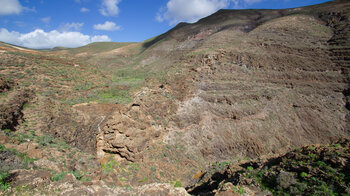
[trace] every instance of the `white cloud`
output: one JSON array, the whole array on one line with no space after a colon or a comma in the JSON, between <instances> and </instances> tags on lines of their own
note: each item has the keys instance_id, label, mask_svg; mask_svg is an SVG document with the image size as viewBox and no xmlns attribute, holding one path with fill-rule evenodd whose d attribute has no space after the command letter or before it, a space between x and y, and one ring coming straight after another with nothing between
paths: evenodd
<instances>
[{"instance_id":1,"label":"white cloud","mask_svg":"<svg viewBox=\"0 0 350 196\"><path fill-rule=\"evenodd\" d=\"M61 25L59 28L59 30L63 32L74 31L81 31L79 30L83 27L84 23L68 23Z\"/></svg>"},{"instance_id":2,"label":"white cloud","mask_svg":"<svg viewBox=\"0 0 350 196\"><path fill-rule=\"evenodd\" d=\"M83 7L80 9L80 12L85 13L91 11L87 8Z\"/></svg>"},{"instance_id":3,"label":"white cloud","mask_svg":"<svg viewBox=\"0 0 350 196\"><path fill-rule=\"evenodd\" d=\"M20 14L23 10L24 9L18 0L0 0L0 15L5 15Z\"/></svg>"},{"instance_id":4,"label":"white cloud","mask_svg":"<svg viewBox=\"0 0 350 196\"><path fill-rule=\"evenodd\" d=\"M102 0L102 6L100 10L100 13L105 16L115 16L119 14L119 9L118 4L122 1L120 0Z\"/></svg>"},{"instance_id":5,"label":"white cloud","mask_svg":"<svg viewBox=\"0 0 350 196\"><path fill-rule=\"evenodd\" d=\"M94 36L91 38L91 42L107 42L111 41L109 37L105 35L102 35L98 36Z\"/></svg>"},{"instance_id":6,"label":"white cloud","mask_svg":"<svg viewBox=\"0 0 350 196\"><path fill-rule=\"evenodd\" d=\"M232 0L233 6L235 8L245 8L245 7L253 4L256 3L263 1L264 0Z\"/></svg>"},{"instance_id":7,"label":"white cloud","mask_svg":"<svg viewBox=\"0 0 350 196\"><path fill-rule=\"evenodd\" d=\"M46 24L49 24L51 20L51 17L50 16L48 17L41 18L41 21Z\"/></svg>"},{"instance_id":8,"label":"white cloud","mask_svg":"<svg viewBox=\"0 0 350 196\"><path fill-rule=\"evenodd\" d=\"M117 25L113 22L109 21L107 21L103 24L97 24L92 27L97 30L113 31L120 30L121 28L121 27Z\"/></svg>"},{"instance_id":9,"label":"white cloud","mask_svg":"<svg viewBox=\"0 0 350 196\"><path fill-rule=\"evenodd\" d=\"M228 0L173 0L169 0L165 8L161 8L156 17L159 22L168 21L170 25L180 22L195 22L199 19L209 15L215 12L220 9L225 8L229 5L230 1Z\"/></svg>"},{"instance_id":10,"label":"white cloud","mask_svg":"<svg viewBox=\"0 0 350 196\"><path fill-rule=\"evenodd\" d=\"M31 32L24 34L14 31L9 32L6 28L0 28L0 41L31 48L39 49L42 48L52 48L57 46L68 47L77 47L82 46L88 44L92 42L100 41L112 41L109 37L105 35L99 36L93 36L85 35L79 32L60 32L56 30L51 31L47 32L41 29L37 29Z\"/></svg>"}]
</instances>

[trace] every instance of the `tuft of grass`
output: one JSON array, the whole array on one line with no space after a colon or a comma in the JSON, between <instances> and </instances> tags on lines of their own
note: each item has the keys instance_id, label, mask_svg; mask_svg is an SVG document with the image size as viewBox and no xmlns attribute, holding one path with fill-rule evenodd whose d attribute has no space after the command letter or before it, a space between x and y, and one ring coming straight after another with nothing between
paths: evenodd
<instances>
[{"instance_id":1,"label":"tuft of grass","mask_svg":"<svg viewBox=\"0 0 350 196\"><path fill-rule=\"evenodd\" d=\"M52 143L53 139L53 137L48 135L43 135L45 136L38 137L37 141L40 145L45 146L47 146Z\"/></svg>"},{"instance_id":2,"label":"tuft of grass","mask_svg":"<svg viewBox=\"0 0 350 196\"><path fill-rule=\"evenodd\" d=\"M142 183L147 182L148 181L148 177L145 177L138 182Z\"/></svg>"},{"instance_id":3,"label":"tuft of grass","mask_svg":"<svg viewBox=\"0 0 350 196\"><path fill-rule=\"evenodd\" d=\"M4 132L6 136L10 136L10 135L12 131L10 129L6 129L4 130L0 130L1 131L3 131Z\"/></svg>"},{"instance_id":4,"label":"tuft of grass","mask_svg":"<svg viewBox=\"0 0 350 196\"><path fill-rule=\"evenodd\" d=\"M105 174L107 174L111 173L114 169L114 167L119 167L119 165L116 161L112 160L104 164L102 164L102 169Z\"/></svg>"},{"instance_id":5,"label":"tuft of grass","mask_svg":"<svg viewBox=\"0 0 350 196\"><path fill-rule=\"evenodd\" d=\"M64 179L64 177L69 173L67 172L60 172L60 173L53 175L51 178L52 181L59 181Z\"/></svg>"},{"instance_id":6,"label":"tuft of grass","mask_svg":"<svg viewBox=\"0 0 350 196\"><path fill-rule=\"evenodd\" d=\"M181 188L182 187L182 183L180 181L176 181L174 185L174 188Z\"/></svg>"},{"instance_id":7,"label":"tuft of grass","mask_svg":"<svg viewBox=\"0 0 350 196\"><path fill-rule=\"evenodd\" d=\"M233 192L236 193L240 193L238 194L243 195L245 192L243 187L239 187L235 186L233 188Z\"/></svg>"}]
</instances>

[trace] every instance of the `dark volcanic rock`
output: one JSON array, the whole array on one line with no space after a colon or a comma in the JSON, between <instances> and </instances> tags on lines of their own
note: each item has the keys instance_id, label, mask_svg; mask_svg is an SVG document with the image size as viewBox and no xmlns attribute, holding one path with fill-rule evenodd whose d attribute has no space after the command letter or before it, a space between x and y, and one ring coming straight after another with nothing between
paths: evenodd
<instances>
[{"instance_id":1,"label":"dark volcanic rock","mask_svg":"<svg viewBox=\"0 0 350 196\"><path fill-rule=\"evenodd\" d=\"M6 171L23 168L24 166L22 162L16 155L16 154L10 151L0 151L0 171Z\"/></svg>"},{"instance_id":2,"label":"dark volcanic rock","mask_svg":"<svg viewBox=\"0 0 350 196\"><path fill-rule=\"evenodd\" d=\"M16 127L22 120L23 115L22 111L25 104L29 102L31 98L33 98L34 94L33 91L29 90L25 89L27 90L21 90L17 92L13 95L10 98L5 104L1 104L0 107L0 116L1 114L0 123L0 129L9 129L13 131L14 131Z\"/></svg>"}]
</instances>

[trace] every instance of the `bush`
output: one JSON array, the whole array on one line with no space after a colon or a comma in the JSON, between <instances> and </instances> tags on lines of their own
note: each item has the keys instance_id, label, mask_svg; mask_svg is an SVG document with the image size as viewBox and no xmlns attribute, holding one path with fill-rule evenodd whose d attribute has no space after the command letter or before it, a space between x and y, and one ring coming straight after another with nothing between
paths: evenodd
<instances>
[{"instance_id":1,"label":"bush","mask_svg":"<svg viewBox=\"0 0 350 196\"><path fill-rule=\"evenodd\" d=\"M308 177L308 174L304 172L302 172L301 174L300 172L300 177L304 178Z\"/></svg>"},{"instance_id":2,"label":"bush","mask_svg":"<svg viewBox=\"0 0 350 196\"><path fill-rule=\"evenodd\" d=\"M43 146L47 146L48 144L52 143L53 139L53 137L48 135L44 135L44 136L39 137L37 142L41 145Z\"/></svg>"},{"instance_id":3,"label":"bush","mask_svg":"<svg viewBox=\"0 0 350 196\"><path fill-rule=\"evenodd\" d=\"M174 185L174 188L178 188L182 187L182 183L180 181L176 181Z\"/></svg>"},{"instance_id":4,"label":"bush","mask_svg":"<svg viewBox=\"0 0 350 196\"><path fill-rule=\"evenodd\" d=\"M253 167L249 166L247 167L247 171L251 172L255 169Z\"/></svg>"},{"instance_id":5,"label":"bush","mask_svg":"<svg viewBox=\"0 0 350 196\"><path fill-rule=\"evenodd\" d=\"M0 172L0 191L5 191L10 188L11 185L10 184L8 181L9 175L7 171L4 171Z\"/></svg>"},{"instance_id":6,"label":"bush","mask_svg":"<svg viewBox=\"0 0 350 196\"><path fill-rule=\"evenodd\" d=\"M102 164L102 169L105 174L108 174L114 170L114 166L119 167L119 164L115 161L111 160L113 161L110 161L104 164Z\"/></svg>"},{"instance_id":7,"label":"bush","mask_svg":"<svg viewBox=\"0 0 350 196\"><path fill-rule=\"evenodd\" d=\"M60 173L59 173L51 177L51 180L54 181L60 181L60 180L64 179L65 175L66 177L67 172L62 172Z\"/></svg>"}]
</instances>

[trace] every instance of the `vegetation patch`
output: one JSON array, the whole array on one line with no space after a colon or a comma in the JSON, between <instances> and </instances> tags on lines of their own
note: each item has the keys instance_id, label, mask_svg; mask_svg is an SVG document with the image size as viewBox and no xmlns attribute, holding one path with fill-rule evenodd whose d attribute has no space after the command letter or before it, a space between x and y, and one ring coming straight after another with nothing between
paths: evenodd
<instances>
[{"instance_id":1,"label":"vegetation patch","mask_svg":"<svg viewBox=\"0 0 350 196\"><path fill-rule=\"evenodd\" d=\"M8 180L10 176L9 175L7 171L0 171L0 191L4 191L8 190L11 186L9 180Z\"/></svg>"},{"instance_id":2,"label":"vegetation patch","mask_svg":"<svg viewBox=\"0 0 350 196\"><path fill-rule=\"evenodd\" d=\"M270 191L274 195L350 195L350 172L348 168L350 157L350 139L343 139L334 144L325 146L310 146L297 149L280 157L270 159L265 162L253 161L239 165L243 169L238 169L237 165L223 163L226 167L220 170L219 164L215 164L212 168L218 168L216 172L210 176L204 177L200 184L189 189L191 193L198 194L212 192L215 190L219 190L224 183L230 182L236 186L253 186L261 189Z\"/></svg>"}]
</instances>

